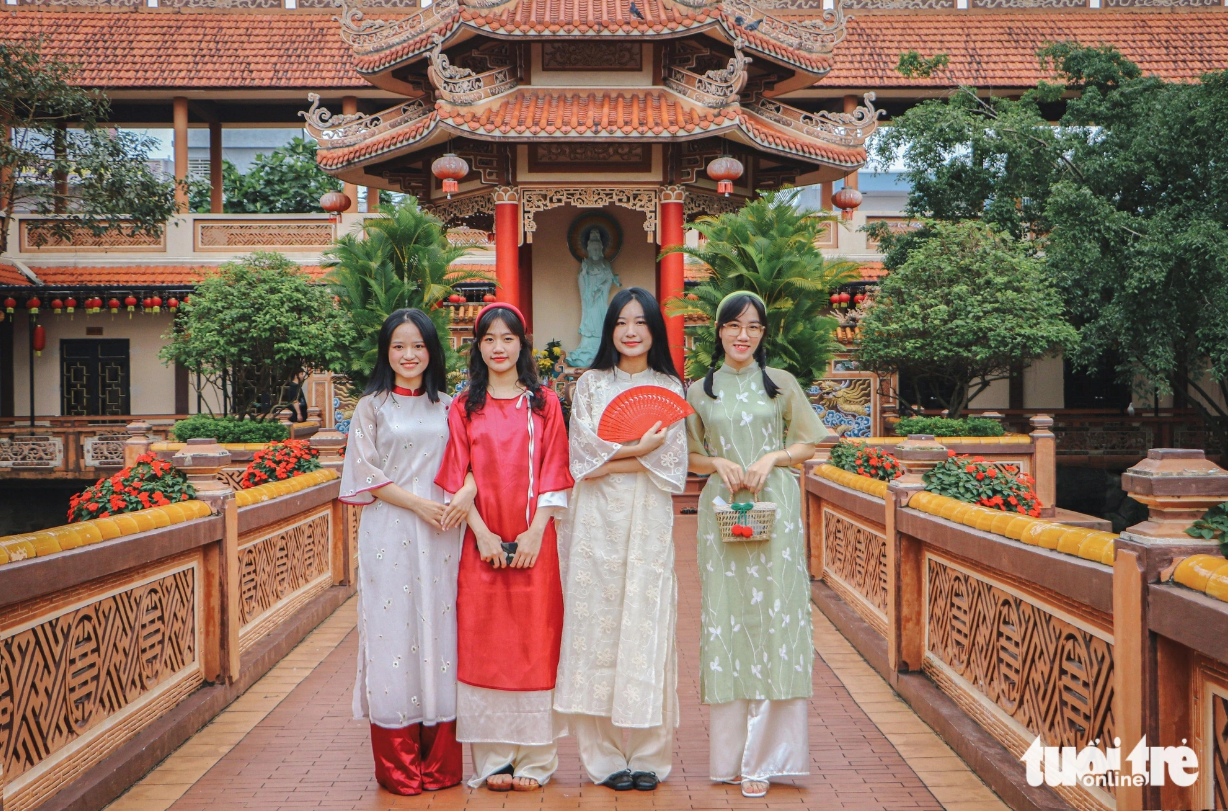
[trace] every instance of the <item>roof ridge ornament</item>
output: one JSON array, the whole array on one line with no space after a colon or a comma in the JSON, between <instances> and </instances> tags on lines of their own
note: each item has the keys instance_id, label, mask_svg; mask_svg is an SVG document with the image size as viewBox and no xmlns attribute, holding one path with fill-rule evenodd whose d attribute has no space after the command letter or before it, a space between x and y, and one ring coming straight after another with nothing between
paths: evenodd
<instances>
[{"instance_id":1,"label":"roof ridge ornament","mask_svg":"<svg viewBox=\"0 0 1228 811\"><path fill-rule=\"evenodd\" d=\"M305 126L321 147L330 148L350 145L367 137L379 130L388 130L429 115L431 111L421 100L412 99L397 106L372 115L358 113L347 115L334 115L326 108L320 106L320 96L314 92L307 95L312 103L310 109L297 113L306 119Z\"/></svg>"},{"instance_id":2,"label":"roof ridge ornament","mask_svg":"<svg viewBox=\"0 0 1228 811\"><path fill-rule=\"evenodd\" d=\"M417 36L440 21L447 22L460 14L459 0L438 0L415 13L399 19L388 20L374 19L368 21L359 5L350 5L350 0L340 0L343 10L342 16L331 18L341 24L341 38L354 49L377 50L393 43L396 39Z\"/></svg>"},{"instance_id":3,"label":"roof ridge ornament","mask_svg":"<svg viewBox=\"0 0 1228 811\"><path fill-rule=\"evenodd\" d=\"M808 113L774 99L767 99L757 92L745 107L748 112L785 126L797 132L832 143L848 146L862 146L868 137L877 129L878 119L884 111L874 108L875 93L869 92L864 95L865 106L859 106L849 113L835 113L824 111Z\"/></svg>"}]
</instances>

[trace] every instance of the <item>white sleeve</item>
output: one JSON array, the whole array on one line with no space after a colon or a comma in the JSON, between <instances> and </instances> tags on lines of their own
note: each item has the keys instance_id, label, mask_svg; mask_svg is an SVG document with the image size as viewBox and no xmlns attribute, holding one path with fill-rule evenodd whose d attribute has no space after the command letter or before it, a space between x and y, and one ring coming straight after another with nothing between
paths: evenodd
<instances>
[{"instance_id":1,"label":"white sleeve","mask_svg":"<svg viewBox=\"0 0 1228 811\"><path fill-rule=\"evenodd\" d=\"M537 501L537 505L538 509L557 507L566 509L568 505L568 491L562 490L539 494Z\"/></svg>"}]
</instances>

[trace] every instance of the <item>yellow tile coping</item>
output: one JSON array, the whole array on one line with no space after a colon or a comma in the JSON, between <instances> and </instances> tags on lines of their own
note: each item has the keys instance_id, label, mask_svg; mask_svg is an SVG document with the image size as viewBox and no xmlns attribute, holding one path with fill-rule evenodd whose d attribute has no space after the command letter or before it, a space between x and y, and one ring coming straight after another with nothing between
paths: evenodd
<instances>
[{"instance_id":1,"label":"yellow tile coping","mask_svg":"<svg viewBox=\"0 0 1228 811\"><path fill-rule=\"evenodd\" d=\"M1218 600L1228 602L1228 560L1222 557L1204 554L1198 554L1187 558L1179 563L1173 575L1173 581Z\"/></svg>"},{"instance_id":2,"label":"yellow tile coping","mask_svg":"<svg viewBox=\"0 0 1228 811\"><path fill-rule=\"evenodd\" d=\"M120 537L205 517L211 513L209 506L202 501L190 500L162 506L59 526L35 532L0 537L0 565L36 557L40 557Z\"/></svg>"},{"instance_id":3,"label":"yellow tile coping","mask_svg":"<svg viewBox=\"0 0 1228 811\"><path fill-rule=\"evenodd\" d=\"M232 451L256 451L263 450L273 443L224 443L220 446L227 450ZM150 451L155 452L178 451L186 447L186 443L166 441L159 441L151 444Z\"/></svg>"},{"instance_id":4,"label":"yellow tile coping","mask_svg":"<svg viewBox=\"0 0 1228 811\"><path fill-rule=\"evenodd\" d=\"M924 490L913 495L908 504L912 508L980 530L994 533L1028 544L1112 566L1114 559L1116 533L1093 530L1002 511L968 503Z\"/></svg>"},{"instance_id":5,"label":"yellow tile coping","mask_svg":"<svg viewBox=\"0 0 1228 811\"><path fill-rule=\"evenodd\" d=\"M819 475L843 486L880 498L886 498L888 485L886 481L871 478L847 471L830 464L825 463L817 467Z\"/></svg>"},{"instance_id":6,"label":"yellow tile coping","mask_svg":"<svg viewBox=\"0 0 1228 811\"><path fill-rule=\"evenodd\" d=\"M948 445L991 444L1018 444L1023 445L1032 444L1033 440L1029 434L1023 434L1008 433L1001 436L991 437L962 437L958 436L944 437L935 437L935 441L941 444ZM852 440L874 445L895 445L907 440L906 436L885 436L860 439Z\"/></svg>"},{"instance_id":7,"label":"yellow tile coping","mask_svg":"<svg viewBox=\"0 0 1228 811\"><path fill-rule=\"evenodd\" d=\"M323 468L313 472L301 474L285 480L276 481L241 490L236 491L236 505L241 508L282 496L292 494L329 481L339 477L336 471L328 468Z\"/></svg>"}]
</instances>

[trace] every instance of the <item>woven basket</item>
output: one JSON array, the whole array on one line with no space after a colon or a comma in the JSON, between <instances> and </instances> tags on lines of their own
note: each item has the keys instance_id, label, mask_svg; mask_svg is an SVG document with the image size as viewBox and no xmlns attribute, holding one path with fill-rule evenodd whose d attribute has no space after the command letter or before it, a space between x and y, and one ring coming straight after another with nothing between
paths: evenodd
<instances>
[{"instance_id":1,"label":"woven basket","mask_svg":"<svg viewBox=\"0 0 1228 811\"><path fill-rule=\"evenodd\" d=\"M715 514L722 541L728 543L760 542L770 540L772 536L778 507L774 502L753 502L753 508L745 512L736 511L730 507L716 507ZM733 535L732 528L736 525L750 526L754 533L749 537Z\"/></svg>"}]
</instances>

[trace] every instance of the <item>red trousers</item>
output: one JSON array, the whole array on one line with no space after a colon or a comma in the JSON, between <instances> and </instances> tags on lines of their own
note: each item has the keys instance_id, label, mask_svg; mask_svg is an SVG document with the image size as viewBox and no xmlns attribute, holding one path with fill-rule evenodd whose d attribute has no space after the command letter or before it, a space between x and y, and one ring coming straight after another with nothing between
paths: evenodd
<instances>
[{"instance_id":1,"label":"red trousers","mask_svg":"<svg viewBox=\"0 0 1228 811\"><path fill-rule=\"evenodd\" d=\"M414 724L398 729L388 729L371 724L371 735L377 781L387 791L401 795L418 795L424 790L433 791L457 785L462 781L463 763L462 746L455 738L455 720L430 726Z\"/></svg>"}]
</instances>

